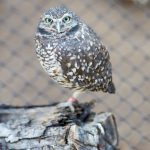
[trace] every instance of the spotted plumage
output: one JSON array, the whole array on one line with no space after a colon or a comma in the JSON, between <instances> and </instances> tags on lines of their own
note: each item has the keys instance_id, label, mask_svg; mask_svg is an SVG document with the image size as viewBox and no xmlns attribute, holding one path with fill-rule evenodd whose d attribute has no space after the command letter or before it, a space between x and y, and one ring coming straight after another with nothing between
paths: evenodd
<instances>
[{"instance_id":1,"label":"spotted plumage","mask_svg":"<svg viewBox=\"0 0 150 150\"><path fill-rule=\"evenodd\" d=\"M49 75L51 77L56 81L62 85L66 87L78 90L102 91L104 92L115 93L115 88L112 79L112 72L109 54L106 48L102 43L100 39L90 27L85 24L82 20L71 11L64 7L55 7L57 8L52 8L45 12L41 18L37 28L36 36L35 41L36 39L36 52L39 59L44 69Z\"/></svg>"}]
</instances>

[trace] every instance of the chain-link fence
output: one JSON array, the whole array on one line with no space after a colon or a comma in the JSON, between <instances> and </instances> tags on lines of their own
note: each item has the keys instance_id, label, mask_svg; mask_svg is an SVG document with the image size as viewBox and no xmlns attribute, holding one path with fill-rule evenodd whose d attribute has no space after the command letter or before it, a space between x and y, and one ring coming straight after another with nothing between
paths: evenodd
<instances>
[{"instance_id":1,"label":"chain-link fence","mask_svg":"<svg viewBox=\"0 0 150 150\"><path fill-rule=\"evenodd\" d=\"M142 7L124 3L116 0L67 0L63 1L47 0L28 0L24 1L18 0L0 0L0 103L15 105L46 104L55 101L65 101L73 92L60 86L51 80L43 70L38 61L35 54L34 37L37 23L41 14L46 10L51 7L58 5L62 3L74 11L101 36L103 41L109 50L113 67L113 76L117 91L115 95L105 94L101 92L95 93L86 93L81 96L81 101L88 101L92 99L96 99L97 103L95 110L98 112L103 111L110 111L114 113L117 119L118 126L120 137L120 148L124 150L130 149L141 150L146 150L150 149L150 126L149 122L150 116L150 106L149 102L150 94L150 7L146 6Z\"/></svg>"}]
</instances>

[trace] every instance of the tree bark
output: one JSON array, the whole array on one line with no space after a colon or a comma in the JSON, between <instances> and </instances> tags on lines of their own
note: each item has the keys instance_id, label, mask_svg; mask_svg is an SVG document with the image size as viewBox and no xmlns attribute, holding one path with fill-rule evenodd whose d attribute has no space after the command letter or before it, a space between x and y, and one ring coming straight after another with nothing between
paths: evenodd
<instances>
[{"instance_id":1,"label":"tree bark","mask_svg":"<svg viewBox=\"0 0 150 150\"><path fill-rule=\"evenodd\" d=\"M0 106L0 150L113 150L117 149L118 143L118 135L116 123L114 115L108 112L102 113L97 114L92 111L93 103L89 102L90 103L74 103L73 106L69 105L69 103L64 103L54 104L46 106L37 106L19 107L15 107L3 105ZM72 107L73 109L69 109Z\"/></svg>"}]
</instances>

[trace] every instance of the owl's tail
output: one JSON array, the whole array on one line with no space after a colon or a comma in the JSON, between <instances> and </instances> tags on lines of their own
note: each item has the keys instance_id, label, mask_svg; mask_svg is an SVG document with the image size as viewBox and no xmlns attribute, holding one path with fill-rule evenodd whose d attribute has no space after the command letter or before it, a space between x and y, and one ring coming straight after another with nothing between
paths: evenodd
<instances>
[{"instance_id":1,"label":"owl's tail","mask_svg":"<svg viewBox=\"0 0 150 150\"><path fill-rule=\"evenodd\" d=\"M114 94L116 91L114 83L111 81L110 83L109 81L108 88L109 89L107 89L109 93Z\"/></svg>"}]
</instances>

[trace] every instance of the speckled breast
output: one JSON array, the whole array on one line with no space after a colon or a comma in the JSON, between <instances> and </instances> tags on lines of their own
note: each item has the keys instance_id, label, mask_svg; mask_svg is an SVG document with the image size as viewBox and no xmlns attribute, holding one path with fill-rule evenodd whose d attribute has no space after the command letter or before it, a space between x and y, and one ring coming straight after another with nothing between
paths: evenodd
<instances>
[{"instance_id":1,"label":"speckled breast","mask_svg":"<svg viewBox=\"0 0 150 150\"><path fill-rule=\"evenodd\" d=\"M59 42L55 41L51 42L44 40L46 41L42 41L37 38L36 41L36 51L38 58L39 59L41 64L44 69L49 75L51 77L57 82L65 86L66 87L70 87L71 89L72 85L68 80L66 76L65 76L63 72L65 72L62 69L61 63L58 59L58 54L59 56L60 52L59 46L60 48Z\"/></svg>"}]
</instances>

